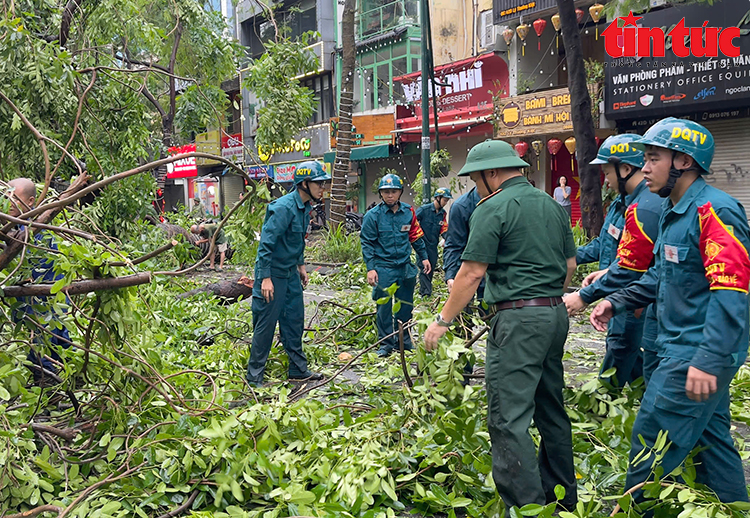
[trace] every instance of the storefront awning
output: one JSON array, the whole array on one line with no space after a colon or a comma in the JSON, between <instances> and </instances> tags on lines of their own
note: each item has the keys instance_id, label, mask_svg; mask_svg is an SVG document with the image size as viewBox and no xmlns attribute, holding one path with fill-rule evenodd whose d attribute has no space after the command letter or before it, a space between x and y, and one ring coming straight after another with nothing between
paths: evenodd
<instances>
[{"instance_id":1,"label":"storefront awning","mask_svg":"<svg viewBox=\"0 0 750 518\"><path fill-rule=\"evenodd\" d=\"M381 158L386 158L390 156L390 144L382 144L378 145L355 147L351 148L350 160L354 161L367 160ZM335 158L335 151L333 151L328 153L324 154L323 160L327 163L332 163Z\"/></svg>"},{"instance_id":2,"label":"storefront awning","mask_svg":"<svg viewBox=\"0 0 750 518\"><path fill-rule=\"evenodd\" d=\"M351 150L350 160L364 160L380 158L387 158L390 154L390 144L380 144L382 145L377 145L358 147Z\"/></svg>"}]
</instances>

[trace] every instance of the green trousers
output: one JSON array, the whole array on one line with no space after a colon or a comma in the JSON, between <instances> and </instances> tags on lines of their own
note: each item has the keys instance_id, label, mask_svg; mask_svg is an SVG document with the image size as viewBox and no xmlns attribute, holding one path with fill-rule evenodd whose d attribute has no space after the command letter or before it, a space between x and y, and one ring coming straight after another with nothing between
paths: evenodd
<instances>
[{"instance_id":1,"label":"green trousers","mask_svg":"<svg viewBox=\"0 0 750 518\"><path fill-rule=\"evenodd\" d=\"M493 478L499 494L508 508L533 503L543 505L556 499L554 489L557 484L562 485L566 491L562 504L568 509L573 509L577 500L577 487L573 461L571 424L564 407L562 392L564 384L562 358L568 330L568 319L564 303L554 307L528 307L499 311L492 320L492 326L488 340L486 364L486 379L488 399L488 426L492 444ZM533 419L541 437L538 454L528 430Z\"/></svg>"}]
</instances>

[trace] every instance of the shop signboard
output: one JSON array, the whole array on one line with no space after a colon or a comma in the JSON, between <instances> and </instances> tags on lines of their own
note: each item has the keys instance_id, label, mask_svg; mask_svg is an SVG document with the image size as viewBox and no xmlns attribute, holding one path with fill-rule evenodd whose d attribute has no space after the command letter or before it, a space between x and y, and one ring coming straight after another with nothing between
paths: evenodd
<instances>
[{"instance_id":1,"label":"shop signboard","mask_svg":"<svg viewBox=\"0 0 750 518\"><path fill-rule=\"evenodd\" d=\"M189 178L197 176L197 172L196 157L189 157L167 164L167 178ZM196 144L188 144L180 147L170 147L167 153L171 156L187 153L196 152Z\"/></svg>"},{"instance_id":2,"label":"shop signboard","mask_svg":"<svg viewBox=\"0 0 750 518\"><path fill-rule=\"evenodd\" d=\"M268 149L262 146L257 146L257 154L261 161L273 164L297 161L302 161L319 157L330 150L330 143L329 128L328 124L322 124L304 129L286 144L282 146L275 147Z\"/></svg>"},{"instance_id":3,"label":"shop signboard","mask_svg":"<svg viewBox=\"0 0 750 518\"><path fill-rule=\"evenodd\" d=\"M750 118L750 108L738 108L736 109L730 109L719 111L709 111L693 113L685 115L681 115L681 118L695 121L703 124L709 122L720 120L742 118ZM660 120L659 116L646 119L638 119L622 120L617 123L619 129L623 131L635 131L643 134L648 128Z\"/></svg>"},{"instance_id":4,"label":"shop signboard","mask_svg":"<svg viewBox=\"0 0 750 518\"><path fill-rule=\"evenodd\" d=\"M265 165L263 166L247 166L246 171L247 175L252 179L262 179L268 177L273 177L274 166Z\"/></svg>"},{"instance_id":5,"label":"shop signboard","mask_svg":"<svg viewBox=\"0 0 750 518\"><path fill-rule=\"evenodd\" d=\"M242 162L244 159L244 150L242 137L241 133L232 134L230 135L222 132L221 143L221 153L222 157L232 160Z\"/></svg>"},{"instance_id":6,"label":"shop signboard","mask_svg":"<svg viewBox=\"0 0 750 518\"><path fill-rule=\"evenodd\" d=\"M220 142L220 131L218 130L197 134L195 138L196 151L216 155L221 155ZM209 158L196 157L196 164L199 166L216 165L220 163L218 160L208 159Z\"/></svg>"},{"instance_id":7,"label":"shop signboard","mask_svg":"<svg viewBox=\"0 0 750 518\"><path fill-rule=\"evenodd\" d=\"M732 110L750 106L750 4L745 0L723 0L720 8L704 5L682 5L644 14L636 21L638 28L635 47L645 49L636 57L613 58L608 56L606 61L607 79L605 93L605 116L612 120L625 119L658 118L673 115L677 116L695 112ZM718 53L716 57L705 57L713 53L708 42L704 45L692 40L689 45L690 53L685 57L678 57L673 50L671 37L663 40L657 36L669 33L680 22L686 27L740 27L740 36L733 40L740 49L739 56L731 57ZM660 53L664 46L664 57L651 57ZM705 52L696 52L696 48L705 48ZM625 46L625 37L618 40ZM703 58L694 55L703 53Z\"/></svg>"},{"instance_id":8,"label":"shop signboard","mask_svg":"<svg viewBox=\"0 0 750 518\"><path fill-rule=\"evenodd\" d=\"M394 118L392 114L379 114L377 115L354 115L352 119L353 125L351 147L356 147L394 143ZM331 149L335 149L337 145L337 139L339 124L339 117L332 117L329 124Z\"/></svg>"},{"instance_id":9,"label":"shop signboard","mask_svg":"<svg viewBox=\"0 0 750 518\"><path fill-rule=\"evenodd\" d=\"M477 110L492 107L495 92L508 92L508 67L506 61L496 53L489 53L480 56L440 66L435 68L436 87L435 88L439 117L447 116L447 112L474 112L475 117ZM396 107L396 120L413 118L421 121L422 115L421 99L422 94L421 73L418 72L395 78L395 88L400 88L407 103ZM433 103L430 102L429 110L432 118ZM432 88L427 94L432 100Z\"/></svg>"},{"instance_id":10,"label":"shop signboard","mask_svg":"<svg viewBox=\"0 0 750 518\"><path fill-rule=\"evenodd\" d=\"M571 103L570 94L567 88L561 88L504 99L504 105L496 107L497 119L495 138L519 137L540 134L561 133L573 130L571 114Z\"/></svg>"},{"instance_id":11,"label":"shop signboard","mask_svg":"<svg viewBox=\"0 0 750 518\"><path fill-rule=\"evenodd\" d=\"M508 21L537 12L552 8L557 6L556 0L493 0L493 11L495 24L499 24Z\"/></svg>"},{"instance_id":12,"label":"shop signboard","mask_svg":"<svg viewBox=\"0 0 750 518\"><path fill-rule=\"evenodd\" d=\"M296 169L298 164L280 164L274 166L274 178L276 182L293 182Z\"/></svg>"}]
</instances>

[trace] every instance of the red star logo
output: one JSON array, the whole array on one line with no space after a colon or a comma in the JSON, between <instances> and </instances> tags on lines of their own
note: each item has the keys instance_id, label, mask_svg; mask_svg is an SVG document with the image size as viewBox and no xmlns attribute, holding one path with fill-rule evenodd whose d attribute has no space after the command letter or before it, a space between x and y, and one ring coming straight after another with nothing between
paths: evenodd
<instances>
[{"instance_id":1,"label":"red star logo","mask_svg":"<svg viewBox=\"0 0 750 518\"><path fill-rule=\"evenodd\" d=\"M635 17L632 12L633 11L630 11L628 16L626 17L618 17L624 22L624 26L632 25L637 27L637 21L643 18L644 17Z\"/></svg>"}]
</instances>

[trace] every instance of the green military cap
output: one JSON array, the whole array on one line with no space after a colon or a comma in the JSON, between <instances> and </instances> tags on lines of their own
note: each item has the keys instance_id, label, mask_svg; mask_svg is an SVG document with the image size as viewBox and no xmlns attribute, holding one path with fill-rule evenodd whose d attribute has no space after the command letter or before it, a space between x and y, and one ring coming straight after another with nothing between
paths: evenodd
<instances>
[{"instance_id":1,"label":"green military cap","mask_svg":"<svg viewBox=\"0 0 750 518\"><path fill-rule=\"evenodd\" d=\"M515 168L529 167L529 164L521 159L513 147L505 141L489 139L475 146L469 152L465 164L458 174L458 176L467 176L472 172L483 171L492 169Z\"/></svg>"}]
</instances>

